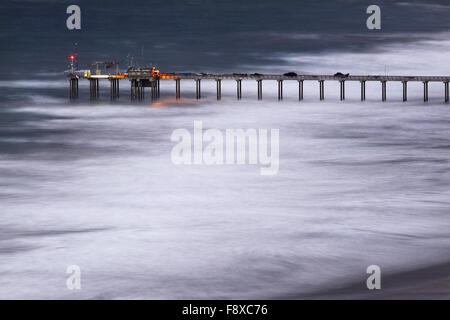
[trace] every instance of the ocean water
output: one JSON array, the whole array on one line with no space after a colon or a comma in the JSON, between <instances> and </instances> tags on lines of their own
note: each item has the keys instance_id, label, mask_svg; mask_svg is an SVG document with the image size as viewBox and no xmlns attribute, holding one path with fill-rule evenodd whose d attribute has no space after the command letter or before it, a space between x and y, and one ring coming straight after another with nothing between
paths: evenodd
<instances>
[{"instance_id":1,"label":"ocean water","mask_svg":"<svg viewBox=\"0 0 450 320\"><path fill-rule=\"evenodd\" d=\"M107 83L103 83L100 103L88 102L88 83L80 81L80 101L71 104L67 98L67 81L43 61L32 81L18 75L0 80L0 272L0 298L95 299L187 298L192 299L301 297L324 293L358 283L365 289L366 269L369 265L380 265L383 274L391 275L450 262L450 105L444 103L444 88L442 83L430 83L430 102L423 103L421 83L409 83L409 102L401 102L401 83L388 83L388 101L382 104L380 83L367 83L367 102L359 101L359 83L347 83L346 101L340 102L338 83L325 82L325 101L318 101L318 82L305 82L305 100L298 101L297 81L285 81L283 101L276 101L276 81L263 82L263 101L257 101L255 81L243 81L243 99L236 102L234 81L222 81L223 99L215 101L215 81L202 81L202 100L194 100L195 84L191 81L181 81L182 100L174 101L175 81L161 81L161 100L153 102L147 97L143 103L129 103L129 83L121 82L121 100L110 104ZM236 69L278 73L292 70L307 73L332 73L339 71L355 74L448 75L449 34L445 31L427 33L400 33L379 35L380 41L363 50L351 47L352 39L342 40L339 50L317 48L313 51L270 52L271 63L255 62L247 58L249 49L231 66ZM183 128L193 131L193 121L202 121L205 129L259 128L280 130L280 167L277 176L260 176L258 165L174 165L169 156L175 143L169 139L174 129ZM77 264L81 269L81 290L68 291L66 268ZM442 13L450 8L440 2L425 8L416 3L402 2L396 7ZM180 59L176 63L183 72L191 67ZM295 39L304 39L308 33L290 33ZM216 71L226 68L222 62L210 67ZM436 296L432 288L423 297Z\"/></svg>"}]
</instances>

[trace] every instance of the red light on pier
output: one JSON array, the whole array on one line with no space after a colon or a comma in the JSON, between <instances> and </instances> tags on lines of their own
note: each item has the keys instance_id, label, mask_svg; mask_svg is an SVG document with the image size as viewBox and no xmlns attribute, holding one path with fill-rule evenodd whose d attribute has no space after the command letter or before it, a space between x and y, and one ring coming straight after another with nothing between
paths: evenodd
<instances>
[{"instance_id":1,"label":"red light on pier","mask_svg":"<svg viewBox=\"0 0 450 320\"><path fill-rule=\"evenodd\" d=\"M75 55L71 55L69 56L70 60L73 60L71 61L75 60Z\"/></svg>"}]
</instances>

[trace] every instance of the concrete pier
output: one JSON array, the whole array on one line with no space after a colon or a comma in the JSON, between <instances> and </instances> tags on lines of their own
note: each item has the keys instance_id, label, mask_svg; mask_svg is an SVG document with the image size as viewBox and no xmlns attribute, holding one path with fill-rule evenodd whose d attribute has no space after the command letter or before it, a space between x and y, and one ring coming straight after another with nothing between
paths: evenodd
<instances>
[{"instance_id":1,"label":"concrete pier","mask_svg":"<svg viewBox=\"0 0 450 320\"><path fill-rule=\"evenodd\" d=\"M158 79L156 80L157 92L157 99L161 98L160 97L160 79Z\"/></svg>"},{"instance_id":2,"label":"concrete pier","mask_svg":"<svg viewBox=\"0 0 450 320\"><path fill-rule=\"evenodd\" d=\"M324 80L319 80L319 90L320 92L319 91L320 100L324 100Z\"/></svg>"},{"instance_id":3,"label":"concrete pier","mask_svg":"<svg viewBox=\"0 0 450 320\"><path fill-rule=\"evenodd\" d=\"M216 86L217 96L217 100L221 100L222 91L221 88L221 79L216 79Z\"/></svg>"},{"instance_id":4,"label":"concrete pier","mask_svg":"<svg viewBox=\"0 0 450 320\"><path fill-rule=\"evenodd\" d=\"M383 102L386 101L387 96L386 95L386 81L381 81L382 87L382 100Z\"/></svg>"},{"instance_id":5,"label":"concrete pier","mask_svg":"<svg viewBox=\"0 0 450 320\"><path fill-rule=\"evenodd\" d=\"M176 95L176 100L179 100L181 98L180 89L180 81L182 80L178 79L175 79L175 83Z\"/></svg>"},{"instance_id":6,"label":"concrete pier","mask_svg":"<svg viewBox=\"0 0 450 320\"><path fill-rule=\"evenodd\" d=\"M345 82L344 80L340 80L340 99L341 101L345 100Z\"/></svg>"},{"instance_id":7,"label":"concrete pier","mask_svg":"<svg viewBox=\"0 0 450 320\"><path fill-rule=\"evenodd\" d=\"M70 99L74 99L78 98L78 78L70 78L69 80L70 86L69 91L69 95Z\"/></svg>"},{"instance_id":8,"label":"concrete pier","mask_svg":"<svg viewBox=\"0 0 450 320\"><path fill-rule=\"evenodd\" d=\"M283 80L278 80L278 100L282 100L283 98Z\"/></svg>"},{"instance_id":9,"label":"concrete pier","mask_svg":"<svg viewBox=\"0 0 450 320\"><path fill-rule=\"evenodd\" d=\"M237 79L236 81L237 85L237 99L240 100L242 99L242 81L241 79Z\"/></svg>"},{"instance_id":10,"label":"concrete pier","mask_svg":"<svg viewBox=\"0 0 450 320\"><path fill-rule=\"evenodd\" d=\"M110 79L110 99L113 100L118 99L119 97L119 79Z\"/></svg>"},{"instance_id":11,"label":"concrete pier","mask_svg":"<svg viewBox=\"0 0 450 320\"><path fill-rule=\"evenodd\" d=\"M145 92L142 81L138 81L138 99L140 100L144 100L145 98Z\"/></svg>"},{"instance_id":12,"label":"concrete pier","mask_svg":"<svg viewBox=\"0 0 450 320\"><path fill-rule=\"evenodd\" d=\"M153 100L157 99L158 95L158 87L157 80L150 82L151 99Z\"/></svg>"},{"instance_id":13,"label":"concrete pier","mask_svg":"<svg viewBox=\"0 0 450 320\"><path fill-rule=\"evenodd\" d=\"M258 100L262 100L262 80L257 80L257 88L258 96Z\"/></svg>"},{"instance_id":14,"label":"concrete pier","mask_svg":"<svg viewBox=\"0 0 450 320\"><path fill-rule=\"evenodd\" d=\"M160 80L175 79L175 93L176 99L181 99L180 80L189 79L196 81L196 98L201 99L201 80L206 79L215 80L217 88L217 100L221 100L222 92L221 88L222 80L235 80L237 85L236 92L238 101L242 98L242 80L256 80L258 101L262 99L262 80L276 80L278 88L278 99L283 100L283 86L284 80L291 81L298 81L298 101L304 100L304 81L318 81L320 101L325 99L324 86L325 81L338 81L340 88L340 99L345 101L345 85L347 81L359 81L361 86L361 101L366 101L366 81L381 82L381 101L387 101L387 82L401 82L403 90L403 101L407 101L408 82L422 82L424 86L424 102L429 100L428 87L428 82L437 82L444 83L444 90L445 102L449 103L449 90L450 76L404 76L370 75L299 75L255 74L235 73L231 74L177 73L161 74L153 68L143 67L133 67L124 72L118 72L114 74L92 74L88 71L75 70L66 71L69 82L69 98L73 99L78 97L78 78L84 78L90 80L90 94L91 100L99 99L99 79L106 79L110 81L110 95L112 100L119 98L119 79L128 79L131 83L131 100L144 100L144 87L150 87L152 99L158 99L160 95Z\"/></svg>"},{"instance_id":15,"label":"concrete pier","mask_svg":"<svg viewBox=\"0 0 450 320\"><path fill-rule=\"evenodd\" d=\"M90 79L90 98L91 100L95 100L99 98L99 80L97 79Z\"/></svg>"},{"instance_id":16,"label":"concrete pier","mask_svg":"<svg viewBox=\"0 0 450 320\"><path fill-rule=\"evenodd\" d=\"M449 101L449 82L447 81L448 82L444 82L445 94L445 102L448 103Z\"/></svg>"},{"instance_id":17,"label":"concrete pier","mask_svg":"<svg viewBox=\"0 0 450 320\"><path fill-rule=\"evenodd\" d=\"M298 97L300 101L303 100L303 80L298 80L299 90L299 97Z\"/></svg>"},{"instance_id":18,"label":"concrete pier","mask_svg":"<svg viewBox=\"0 0 450 320\"><path fill-rule=\"evenodd\" d=\"M196 98L197 100L201 99L201 79L196 79Z\"/></svg>"},{"instance_id":19,"label":"concrete pier","mask_svg":"<svg viewBox=\"0 0 450 320\"><path fill-rule=\"evenodd\" d=\"M402 81L403 95L403 102L406 102L407 100L407 81Z\"/></svg>"},{"instance_id":20,"label":"concrete pier","mask_svg":"<svg viewBox=\"0 0 450 320\"><path fill-rule=\"evenodd\" d=\"M428 100L428 81L425 81L423 82L424 86L424 102L427 102Z\"/></svg>"},{"instance_id":21,"label":"concrete pier","mask_svg":"<svg viewBox=\"0 0 450 320\"><path fill-rule=\"evenodd\" d=\"M131 81L131 88L130 93L131 91L131 100L144 100L145 97L144 84L142 80L138 80L134 79L132 80Z\"/></svg>"},{"instance_id":22,"label":"concrete pier","mask_svg":"<svg viewBox=\"0 0 450 320\"><path fill-rule=\"evenodd\" d=\"M135 84L136 80L132 80L134 79L130 80L130 97L132 101L135 100L136 100L136 88Z\"/></svg>"},{"instance_id":23,"label":"concrete pier","mask_svg":"<svg viewBox=\"0 0 450 320\"><path fill-rule=\"evenodd\" d=\"M361 89L361 101L365 101L366 99L366 82L367 81L364 80L360 81Z\"/></svg>"}]
</instances>

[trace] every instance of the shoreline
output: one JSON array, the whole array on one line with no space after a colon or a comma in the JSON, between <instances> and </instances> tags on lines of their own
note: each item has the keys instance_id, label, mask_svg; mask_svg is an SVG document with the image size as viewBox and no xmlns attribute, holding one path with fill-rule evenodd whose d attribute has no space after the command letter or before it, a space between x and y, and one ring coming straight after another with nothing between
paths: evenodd
<instances>
[{"instance_id":1,"label":"shoreline","mask_svg":"<svg viewBox=\"0 0 450 320\"><path fill-rule=\"evenodd\" d=\"M337 300L348 300L352 299L373 300L401 300L405 299L420 300L446 300L450 299L450 261L431 266L423 267L403 272L398 272L381 276L381 290L368 290L365 285L367 277L339 288L325 289L311 293L293 294L277 298L279 299L286 299Z\"/></svg>"}]
</instances>

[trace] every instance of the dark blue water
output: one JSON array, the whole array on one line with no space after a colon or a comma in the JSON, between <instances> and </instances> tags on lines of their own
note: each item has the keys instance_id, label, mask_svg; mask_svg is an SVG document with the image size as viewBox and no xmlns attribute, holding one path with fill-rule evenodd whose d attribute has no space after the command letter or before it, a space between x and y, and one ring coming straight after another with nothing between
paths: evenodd
<instances>
[{"instance_id":1,"label":"dark blue water","mask_svg":"<svg viewBox=\"0 0 450 320\"><path fill-rule=\"evenodd\" d=\"M367 5L374 4L369 0L357 1L350 0L332 1L295 0L283 1L282 5L276 1L262 0L257 3L238 1L138 1L123 2L118 0L105 1L94 0L90 1L78 1L82 11L82 30L70 32L65 25L67 15L65 11L71 1L3 1L0 5L0 39L2 43L0 51L0 72L3 77L21 77L20 72L32 72L33 76L38 72L59 72L66 67L65 57L74 50L74 43L78 43L81 64L86 65L96 60L119 60L125 68L127 54L135 55L135 61L141 64L155 63L164 71L229 71L241 65L250 65L253 69L262 64L279 63L279 54L331 51L371 51L375 46L409 41L446 30L450 27L448 1L377 1L382 9L382 30L369 32L365 27Z\"/></svg>"}]
</instances>

